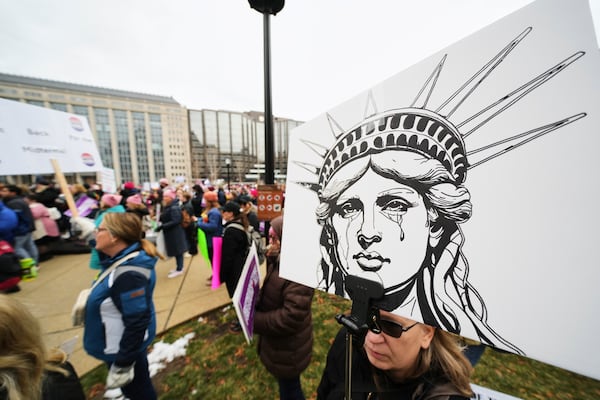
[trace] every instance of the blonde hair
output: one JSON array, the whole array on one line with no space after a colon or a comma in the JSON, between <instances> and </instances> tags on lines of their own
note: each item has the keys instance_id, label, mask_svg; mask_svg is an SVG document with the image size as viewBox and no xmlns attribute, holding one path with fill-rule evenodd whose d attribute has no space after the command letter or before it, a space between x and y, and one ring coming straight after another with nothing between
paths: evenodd
<instances>
[{"instance_id":1,"label":"blonde hair","mask_svg":"<svg viewBox=\"0 0 600 400\"><path fill-rule=\"evenodd\" d=\"M126 212L127 213L106 213L103 219L103 223L109 232L115 237L130 245L137 242L140 242L142 248L149 256L165 259L163 255L159 253L155 245L149 241L143 238L144 234L141 218L135 214Z\"/></svg>"},{"instance_id":2,"label":"blonde hair","mask_svg":"<svg viewBox=\"0 0 600 400\"><path fill-rule=\"evenodd\" d=\"M463 352L463 348L460 343L458 336L438 328L437 327L429 347L420 351L417 366L414 373L414 378L428 372L436 376L443 376L457 388L461 394L468 397L472 396L472 391L470 385L470 376L473 370L471 364L465 356Z\"/></svg>"},{"instance_id":3,"label":"blonde hair","mask_svg":"<svg viewBox=\"0 0 600 400\"><path fill-rule=\"evenodd\" d=\"M16 300L0 293L0 387L6 391L7 398L11 400L36 400L40 398L42 377L45 364L45 348L42 338L41 328L38 322L25 306Z\"/></svg>"}]
</instances>

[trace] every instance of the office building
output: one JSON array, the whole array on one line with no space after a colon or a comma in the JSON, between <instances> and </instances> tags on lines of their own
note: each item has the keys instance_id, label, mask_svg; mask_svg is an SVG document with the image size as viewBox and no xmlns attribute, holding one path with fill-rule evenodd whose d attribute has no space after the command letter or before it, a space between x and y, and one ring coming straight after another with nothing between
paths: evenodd
<instances>
[{"instance_id":1,"label":"office building","mask_svg":"<svg viewBox=\"0 0 600 400\"><path fill-rule=\"evenodd\" d=\"M137 184L153 184L163 177L167 177L171 183L182 182L190 185L199 180L242 182L260 182L264 180L265 149L264 144L264 113L255 111L243 112L203 109L199 110L188 110L170 97L6 74L0 73L0 97L34 105L85 116L93 133L104 167L114 169L117 184L131 181ZM291 130L302 123L291 119L274 117L275 181L284 182L287 167L288 139ZM96 182L99 177L81 174L67 174L70 182ZM16 183L30 183L34 177L13 177Z\"/></svg>"},{"instance_id":2,"label":"office building","mask_svg":"<svg viewBox=\"0 0 600 400\"><path fill-rule=\"evenodd\" d=\"M265 125L263 113L254 111L248 112L240 112L203 109L201 110L189 110L189 114L192 160L192 175L196 177L203 177L213 181L217 178L221 178L235 182L255 182L264 180L264 165L265 159L264 136ZM287 169L288 139L291 130L303 123L296 120L274 117L273 127L274 137L274 158L275 182L284 182Z\"/></svg>"},{"instance_id":3,"label":"office building","mask_svg":"<svg viewBox=\"0 0 600 400\"><path fill-rule=\"evenodd\" d=\"M171 97L146 94L71 83L19 76L0 73L0 97L80 115L87 118L95 139L104 167L114 169L117 185L130 180L138 184L156 182L163 177L167 177L170 181L190 179L190 153L187 114L187 110ZM94 182L98 177L75 174L70 180ZM21 177L15 181L30 181Z\"/></svg>"}]
</instances>

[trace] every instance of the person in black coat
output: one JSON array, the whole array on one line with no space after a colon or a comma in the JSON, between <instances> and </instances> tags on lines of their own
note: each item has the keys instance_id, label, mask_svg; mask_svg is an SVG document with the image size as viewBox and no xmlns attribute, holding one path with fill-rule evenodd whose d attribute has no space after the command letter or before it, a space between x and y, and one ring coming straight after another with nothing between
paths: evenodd
<instances>
[{"instance_id":1,"label":"person in black coat","mask_svg":"<svg viewBox=\"0 0 600 400\"><path fill-rule=\"evenodd\" d=\"M222 208L222 212L223 218L226 222L223 232L222 251L220 274L220 280L226 284L227 290L230 298L232 298L243 268L249 246L249 241L247 232L248 226L248 222L245 216L241 211L239 203L231 201L225 204Z\"/></svg>"},{"instance_id":2,"label":"person in black coat","mask_svg":"<svg viewBox=\"0 0 600 400\"><path fill-rule=\"evenodd\" d=\"M176 258L176 269L169 272L168 277L174 278L183 274L183 254L188 250L184 228L181 225L182 219L182 215L178 200L174 191L168 189L163 192L163 209L160 215L160 223L156 230L164 232L164 237L167 256Z\"/></svg>"}]
</instances>

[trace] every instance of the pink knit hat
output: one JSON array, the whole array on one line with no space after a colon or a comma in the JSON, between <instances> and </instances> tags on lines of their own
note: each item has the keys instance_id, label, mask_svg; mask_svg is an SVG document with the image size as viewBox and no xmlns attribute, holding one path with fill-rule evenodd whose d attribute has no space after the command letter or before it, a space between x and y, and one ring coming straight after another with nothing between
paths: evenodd
<instances>
[{"instance_id":1,"label":"pink knit hat","mask_svg":"<svg viewBox=\"0 0 600 400\"><path fill-rule=\"evenodd\" d=\"M109 207L113 207L119 204L120 204L121 200L122 200L122 196L115 194L104 194L101 199L101 202L105 204Z\"/></svg>"},{"instance_id":2,"label":"pink knit hat","mask_svg":"<svg viewBox=\"0 0 600 400\"><path fill-rule=\"evenodd\" d=\"M129 196L126 201L127 204L140 205L142 204L142 199L140 195L138 194L134 194L136 195Z\"/></svg>"},{"instance_id":3,"label":"pink knit hat","mask_svg":"<svg viewBox=\"0 0 600 400\"><path fill-rule=\"evenodd\" d=\"M163 192L163 198L166 197L170 197L168 198L175 199L176 197L176 192L172 190L168 189Z\"/></svg>"}]
</instances>

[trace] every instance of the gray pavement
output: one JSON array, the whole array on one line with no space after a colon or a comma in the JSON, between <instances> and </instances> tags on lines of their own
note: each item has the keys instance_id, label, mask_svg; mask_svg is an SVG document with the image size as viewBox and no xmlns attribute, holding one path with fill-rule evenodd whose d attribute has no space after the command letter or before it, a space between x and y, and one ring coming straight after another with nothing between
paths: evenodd
<instances>
[{"instance_id":1,"label":"gray pavement","mask_svg":"<svg viewBox=\"0 0 600 400\"><path fill-rule=\"evenodd\" d=\"M40 321L47 346L65 346L72 348L70 359L79 375L83 375L100 364L98 360L86 354L82 346L83 329L71 327L71 309L81 289L89 287L97 271L88 268L89 254L60 255L41 263L38 277L33 280L20 283L21 291L10 295L22 301ZM156 267L157 275L157 282L154 294L154 299L157 316L157 329L159 333L202 314L231 303L224 285L215 291L205 285L206 280L210 275L209 265L199 256L184 259L185 267L185 274L173 279L167 279L168 271L175 268L174 258L165 261L159 260Z\"/></svg>"}]
</instances>

